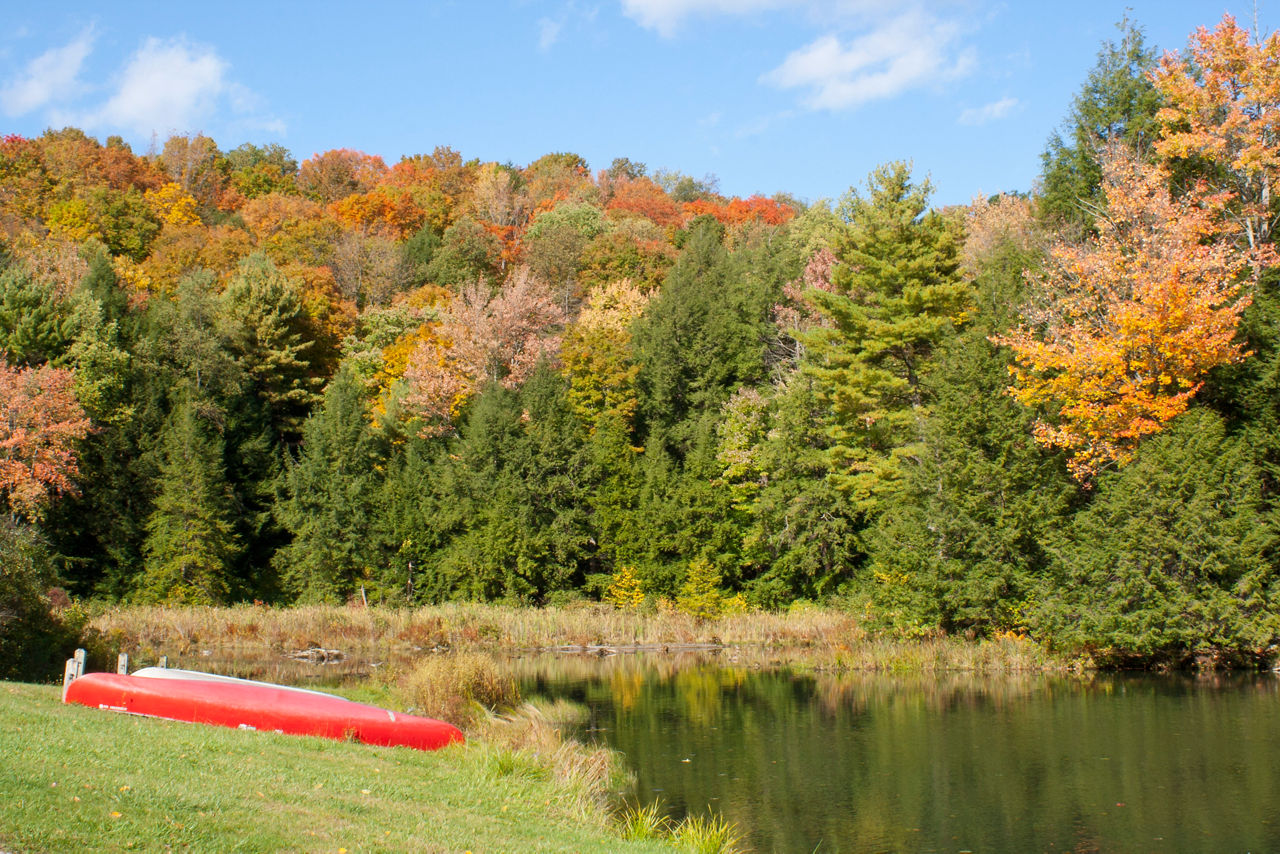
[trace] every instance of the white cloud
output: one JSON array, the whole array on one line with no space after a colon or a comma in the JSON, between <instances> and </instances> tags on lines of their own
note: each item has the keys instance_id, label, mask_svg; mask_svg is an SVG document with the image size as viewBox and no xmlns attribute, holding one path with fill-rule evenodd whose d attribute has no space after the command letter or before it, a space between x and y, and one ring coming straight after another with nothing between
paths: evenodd
<instances>
[{"instance_id":1,"label":"white cloud","mask_svg":"<svg viewBox=\"0 0 1280 854\"><path fill-rule=\"evenodd\" d=\"M694 15L743 14L803 4L798 0L622 0L622 12L645 28L654 30L664 37L672 37L684 19Z\"/></svg>"},{"instance_id":2,"label":"white cloud","mask_svg":"<svg viewBox=\"0 0 1280 854\"><path fill-rule=\"evenodd\" d=\"M969 108L962 111L957 120L959 124L970 125L981 125L1004 118L1020 104L1017 98L1007 97L977 108Z\"/></svg>"},{"instance_id":3,"label":"white cloud","mask_svg":"<svg viewBox=\"0 0 1280 854\"><path fill-rule=\"evenodd\" d=\"M195 130L197 125L213 113L220 97L230 91L226 75L228 65L212 48L190 44L181 39L164 41L150 37L128 61L122 71L114 94L101 107L84 117L85 125L121 128L140 134Z\"/></svg>"},{"instance_id":4,"label":"white cloud","mask_svg":"<svg viewBox=\"0 0 1280 854\"><path fill-rule=\"evenodd\" d=\"M91 51L94 38L92 30L86 30L66 46L48 50L32 61L20 76L0 89L0 106L8 116L19 116L75 96L81 88L78 78L84 62Z\"/></svg>"},{"instance_id":5,"label":"white cloud","mask_svg":"<svg viewBox=\"0 0 1280 854\"><path fill-rule=\"evenodd\" d=\"M846 42L833 34L825 35L790 54L781 65L761 76L760 81L781 89L799 88L810 91L804 101L809 108L835 110L853 108L870 101L893 97L905 91L961 76L969 71L974 61L972 52L957 48L959 28L951 23L939 20L919 10L908 10L896 16L878 21L868 30Z\"/></svg>"},{"instance_id":6,"label":"white cloud","mask_svg":"<svg viewBox=\"0 0 1280 854\"><path fill-rule=\"evenodd\" d=\"M558 41L562 28L562 23L548 18L543 18L538 21L539 33L538 46L540 51L544 52L548 50Z\"/></svg>"}]
</instances>

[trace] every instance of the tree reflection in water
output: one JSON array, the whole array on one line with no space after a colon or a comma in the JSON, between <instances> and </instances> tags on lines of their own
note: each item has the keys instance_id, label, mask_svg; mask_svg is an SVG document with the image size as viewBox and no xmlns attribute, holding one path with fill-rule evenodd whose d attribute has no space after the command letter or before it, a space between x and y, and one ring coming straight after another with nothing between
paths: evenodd
<instances>
[{"instance_id":1,"label":"tree reflection in water","mask_svg":"<svg viewBox=\"0 0 1280 854\"><path fill-rule=\"evenodd\" d=\"M757 851L1105 851L1110 852L1280 850L1280 684L1273 675L1207 677L1141 676L1050 677L1044 675L904 677L857 673L804 675L733 663L708 655L646 657L621 655L602 659L584 656L532 658L513 662L527 696L567 697L590 706L583 734L621 750L638 776L638 800L661 798L675 817L712 808L737 824Z\"/></svg>"}]
</instances>

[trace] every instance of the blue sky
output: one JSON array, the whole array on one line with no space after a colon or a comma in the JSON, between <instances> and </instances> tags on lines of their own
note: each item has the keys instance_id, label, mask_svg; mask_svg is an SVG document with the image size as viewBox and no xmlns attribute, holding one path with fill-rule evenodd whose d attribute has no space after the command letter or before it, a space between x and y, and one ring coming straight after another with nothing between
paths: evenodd
<instances>
[{"instance_id":1,"label":"blue sky","mask_svg":"<svg viewBox=\"0 0 1280 854\"><path fill-rule=\"evenodd\" d=\"M205 132L227 150L245 142L283 144L300 160L330 148L357 148L394 162L401 156L450 145L468 158L526 163L550 151L574 151L598 170L618 156L696 176L715 175L726 194L789 192L804 199L837 198L879 163L903 158L934 180L936 204L963 203L979 192L1029 189L1039 170L1039 155L1126 9L1161 49L1182 49L1195 26L1213 26L1226 11L1251 24L1255 5L1247 0L1080 0L1068 3L1033 0L576 0L354 4L335 2L100 3L64 1L9 8L0 42L0 132L32 135L70 123L100 138L119 133L140 152L172 133ZM1258 23L1265 33L1280 23L1280 5L1259 0Z\"/></svg>"}]
</instances>

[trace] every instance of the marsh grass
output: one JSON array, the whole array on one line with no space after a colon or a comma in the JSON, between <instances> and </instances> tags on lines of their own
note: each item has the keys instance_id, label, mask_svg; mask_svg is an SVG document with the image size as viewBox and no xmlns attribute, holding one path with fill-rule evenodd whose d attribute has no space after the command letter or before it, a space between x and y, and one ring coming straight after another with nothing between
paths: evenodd
<instances>
[{"instance_id":1,"label":"marsh grass","mask_svg":"<svg viewBox=\"0 0 1280 854\"><path fill-rule=\"evenodd\" d=\"M733 825L721 817L710 815L690 815L673 827L670 838L679 847L693 854L738 854L743 851L740 838Z\"/></svg>"},{"instance_id":2,"label":"marsh grass","mask_svg":"<svg viewBox=\"0 0 1280 854\"><path fill-rule=\"evenodd\" d=\"M394 691L407 710L413 713L447 720L465 729L472 721L485 714L514 707L519 701L519 692L513 677L503 673L490 656L475 652L464 652L450 655L431 655L415 660L395 682ZM394 671L384 671L383 678L394 678Z\"/></svg>"},{"instance_id":3,"label":"marsh grass","mask_svg":"<svg viewBox=\"0 0 1280 854\"><path fill-rule=\"evenodd\" d=\"M1073 662L1055 657L1032 641L1016 637L976 640L948 637L909 639L868 634L853 614L831 608L799 607L786 612L746 612L703 621L672 609L650 614L605 604L583 602L561 607L537 608L475 603L449 604L410 609L338 606L303 606L283 608L250 605L216 608L115 607L101 612L91 624L113 649L151 660L163 654L191 657L214 650L277 655L318 647L371 658L417 658L428 652L499 652L605 648L671 651L697 646L723 647L731 654L764 666L773 663L812 668L928 673L955 670L994 672L1067 670Z\"/></svg>"}]
</instances>

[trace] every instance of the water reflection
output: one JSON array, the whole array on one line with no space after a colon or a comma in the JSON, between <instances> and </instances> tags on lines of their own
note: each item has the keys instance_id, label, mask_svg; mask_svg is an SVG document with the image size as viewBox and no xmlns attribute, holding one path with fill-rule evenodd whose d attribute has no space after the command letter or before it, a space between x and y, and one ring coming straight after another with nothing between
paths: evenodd
<instances>
[{"instance_id":1,"label":"water reflection","mask_svg":"<svg viewBox=\"0 0 1280 854\"><path fill-rule=\"evenodd\" d=\"M591 709L583 734L622 750L638 776L640 800L661 797L675 816L712 807L739 825L759 852L979 851L1172 852L1280 850L1280 714L1280 687L1274 677L1103 677L1068 679L1041 676L902 678L862 674L798 676L697 656L651 659L618 655L604 660L582 657L514 661L528 694L575 699Z\"/></svg>"}]
</instances>

